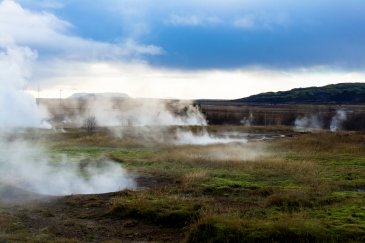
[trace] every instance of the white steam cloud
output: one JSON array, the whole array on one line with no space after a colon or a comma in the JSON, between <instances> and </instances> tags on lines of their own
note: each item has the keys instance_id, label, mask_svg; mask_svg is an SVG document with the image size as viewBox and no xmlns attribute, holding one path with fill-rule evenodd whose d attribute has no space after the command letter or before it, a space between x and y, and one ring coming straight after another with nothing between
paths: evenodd
<instances>
[{"instance_id":1,"label":"white steam cloud","mask_svg":"<svg viewBox=\"0 0 365 243\"><path fill-rule=\"evenodd\" d=\"M315 130L328 129L333 132L343 129L342 128L343 123L347 120L347 117L348 111L347 111L343 109L338 109L334 115L330 118L324 119L326 118L325 117L315 114L307 115L300 117L298 117L295 121L295 129L302 131L311 131ZM324 126L324 123L328 124ZM324 122L325 119L327 122ZM329 128L328 126L329 123Z\"/></svg>"},{"instance_id":2,"label":"white steam cloud","mask_svg":"<svg viewBox=\"0 0 365 243\"><path fill-rule=\"evenodd\" d=\"M19 127L41 127L48 126L41 121L47 116L46 112L40 112L37 107L35 100L29 95L22 90L25 86L27 82L26 80L31 76L31 67L32 61L37 57L36 53L26 47L21 47L14 45L1 46L0 42L0 65L1 69L0 76L0 128Z\"/></svg>"},{"instance_id":3,"label":"white steam cloud","mask_svg":"<svg viewBox=\"0 0 365 243\"><path fill-rule=\"evenodd\" d=\"M245 117L239 122L245 126L251 126L254 120L254 116L253 116L252 112L250 112L248 117Z\"/></svg>"},{"instance_id":4,"label":"white steam cloud","mask_svg":"<svg viewBox=\"0 0 365 243\"><path fill-rule=\"evenodd\" d=\"M311 114L312 115L307 115L302 117L298 117L295 121L295 127L297 130L308 131L317 130L321 130L323 127L323 125L321 121L317 115Z\"/></svg>"},{"instance_id":5,"label":"white steam cloud","mask_svg":"<svg viewBox=\"0 0 365 243\"><path fill-rule=\"evenodd\" d=\"M110 192L134 187L134 179L128 175L126 171L114 162L106 160L90 161L85 160L81 162L62 156L55 158L48 156L46 151L39 146L35 147L24 141L18 140L7 142L3 138L0 144L0 151L1 155L0 162L0 172L1 182L10 185L16 186L28 191L46 195L55 195L88 194Z\"/></svg>"},{"instance_id":6,"label":"white steam cloud","mask_svg":"<svg viewBox=\"0 0 365 243\"><path fill-rule=\"evenodd\" d=\"M116 126L198 126L203 126L207 125L205 118L198 108L183 102L175 102L169 103L166 101L154 99L127 99L117 102L113 101L113 99L109 97L95 97L97 98L87 100L87 107L83 117L91 115L95 116L97 123L101 126L109 127Z\"/></svg>"},{"instance_id":7,"label":"white steam cloud","mask_svg":"<svg viewBox=\"0 0 365 243\"><path fill-rule=\"evenodd\" d=\"M197 134L192 133L194 132L188 131L184 131L178 130L176 134L176 140L172 142L176 143L174 144L185 145L202 145L219 144L240 143L246 143L248 139L244 138L235 138L227 136L221 137L223 136L213 136L211 135L205 130Z\"/></svg>"},{"instance_id":8,"label":"white steam cloud","mask_svg":"<svg viewBox=\"0 0 365 243\"><path fill-rule=\"evenodd\" d=\"M55 162L44 150L35 145L30 144L17 137L17 133L20 128L29 128L27 127L39 128L50 127L44 121L47 114L39 110L34 99L23 91L31 74L31 67L32 63L37 57L36 53L27 47L22 47L6 43L0 42L0 155L0 184L10 185L41 194L64 195L78 193L82 194L87 193L97 193L114 191L134 186L133 181L119 165L110 161L78 162L66 158Z\"/></svg>"},{"instance_id":9,"label":"white steam cloud","mask_svg":"<svg viewBox=\"0 0 365 243\"><path fill-rule=\"evenodd\" d=\"M342 129L342 124L347 118L347 112L344 110L340 110L342 109L338 110L337 109L335 116L334 115L331 121L330 128L330 130L333 132L337 131L341 129Z\"/></svg>"},{"instance_id":10,"label":"white steam cloud","mask_svg":"<svg viewBox=\"0 0 365 243\"><path fill-rule=\"evenodd\" d=\"M95 119L95 126L106 127L116 136L120 138L129 136L140 141L153 143L183 145L187 144L202 145L216 144L239 143L244 143L248 141L244 138L231 138L228 136L212 136L204 127L208 125L205 117L198 107L191 104L192 102L171 100L149 99L133 99L116 94L111 93L110 95L104 94L86 94L73 96L69 99L64 100L64 112L71 107L78 107L76 112L65 118L64 124L72 126L76 125L86 127L90 117ZM191 131L190 126L195 126L200 127L197 132Z\"/></svg>"}]
</instances>

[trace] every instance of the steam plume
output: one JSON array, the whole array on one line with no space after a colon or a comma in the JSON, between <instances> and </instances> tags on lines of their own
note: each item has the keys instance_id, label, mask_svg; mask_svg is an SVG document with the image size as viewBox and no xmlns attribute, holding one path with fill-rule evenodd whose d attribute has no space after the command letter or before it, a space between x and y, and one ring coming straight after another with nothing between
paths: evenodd
<instances>
[{"instance_id":1,"label":"steam plume","mask_svg":"<svg viewBox=\"0 0 365 243\"><path fill-rule=\"evenodd\" d=\"M310 131L313 130L319 130L323 128L323 125L321 121L317 115L313 114L309 115L307 115L302 117L298 117L295 121L295 128L298 130Z\"/></svg>"},{"instance_id":2,"label":"steam plume","mask_svg":"<svg viewBox=\"0 0 365 243\"><path fill-rule=\"evenodd\" d=\"M146 126L203 126L207 125L205 118L198 108L186 102L176 101L171 101L152 99L131 99L127 98L123 99L118 99L101 95L96 95L91 98L78 100L85 104L80 108L76 117L68 119L78 121L79 123L90 115L95 116L97 124L104 127L129 126L137 127Z\"/></svg>"},{"instance_id":3,"label":"steam plume","mask_svg":"<svg viewBox=\"0 0 365 243\"><path fill-rule=\"evenodd\" d=\"M37 57L36 53L26 47L21 47L13 45L4 46L0 52L0 65L1 69L0 76L0 128L29 127L43 127L42 120L47 116L46 112L40 112L37 108L35 100L29 95L23 91L27 82L27 78L29 78L31 74L31 67L32 61ZM1 50L1 43L0 45L0 50Z\"/></svg>"},{"instance_id":4,"label":"steam plume","mask_svg":"<svg viewBox=\"0 0 365 243\"><path fill-rule=\"evenodd\" d=\"M80 126L91 117L95 117L96 123L99 126L108 128L115 135L120 138L130 136L141 141L158 143L179 145L188 144L204 145L213 144L223 144L235 142L244 143L246 139L230 138L227 136L213 136L204 128L208 123L199 108L186 101L147 99L115 98L106 96L103 94L88 94L83 98L78 96L76 102L83 103L82 107L78 106L79 108L75 115L65 118L70 124L76 123ZM188 127L195 126L200 127L199 132L192 132ZM75 101L73 98L65 100L66 105L71 106ZM176 129L176 127L183 127L183 129Z\"/></svg>"},{"instance_id":5,"label":"steam plume","mask_svg":"<svg viewBox=\"0 0 365 243\"><path fill-rule=\"evenodd\" d=\"M347 112L345 110L339 109L341 110L337 110L335 115L333 117L331 121L330 128L331 131L334 132L339 130L342 129L342 124L347 118Z\"/></svg>"},{"instance_id":6,"label":"steam plume","mask_svg":"<svg viewBox=\"0 0 365 243\"><path fill-rule=\"evenodd\" d=\"M18 128L42 128L47 127L44 122L47 114L39 110L34 99L23 91L31 74L31 67L33 60L37 58L36 53L27 47L21 47L14 45L5 45L0 42L0 121L0 184L12 185L30 191L42 194L63 195L77 193L96 193L114 191L134 186L133 181L119 165L109 161L79 162L65 157L56 159L50 157L45 150L39 145L29 144L17 136Z\"/></svg>"},{"instance_id":7,"label":"steam plume","mask_svg":"<svg viewBox=\"0 0 365 243\"><path fill-rule=\"evenodd\" d=\"M192 133L194 132L188 131L184 131L178 130L176 134L176 138L173 142L173 143L181 145L201 145L218 144L239 143L246 143L248 139L242 138L234 138L226 136L222 137L214 136L211 135L205 130L197 134Z\"/></svg>"},{"instance_id":8,"label":"steam plume","mask_svg":"<svg viewBox=\"0 0 365 243\"><path fill-rule=\"evenodd\" d=\"M85 161L81 162L61 155L56 158L51 158L44 149L40 146L35 147L24 141L18 140L10 142L1 141L0 146L1 159L0 157L0 172L1 182L10 185L16 186L28 191L48 195L65 195L74 194L97 193L116 191L124 189L128 187L134 187L134 180L119 165L111 161L106 160L92 161Z\"/></svg>"}]
</instances>

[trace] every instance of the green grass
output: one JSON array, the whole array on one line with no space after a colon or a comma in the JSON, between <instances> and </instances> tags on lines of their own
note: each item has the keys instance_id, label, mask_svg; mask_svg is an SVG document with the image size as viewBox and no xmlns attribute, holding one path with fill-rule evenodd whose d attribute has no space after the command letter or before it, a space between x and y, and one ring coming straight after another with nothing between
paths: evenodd
<instances>
[{"instance_id":1,"label":"green grass","mask_svg":"<svg viewBox=\"0 0 365 243\"><path fill-rule=\"evenodd\" d=\"M363 239L365 232L361 203L365 202L364 194L355 190L361 190L365 184L364 160L363 134L326 134L305 134L298 137L282 139L276 142L251 145L250 149L265 148L269 155L247 160L232 158L223 159L205 158L220 149L222 153L236 151L224 146L219 147L215 146L199 147L200 146L126 148L100 147L75 148L67 151L71 154L81 154L98 157L103 155L122 163L126 168L145 174L169 176L180 182L176 185L169 185L167 190L139 192L132 192L129 198L119 198L114 201L111 215L141 219L153 223L178 227L190 225L190 232L187 237L189 242L241 242L280 241L285 240L301 242L350 240L355 241Z\"/></svg>"},{"instance_id":2,"label":"green grass","mask_svg":"<svg viewBox=\"0 0 365 243\"><path fill-rule=\"evenodd\" d=\"M137 194L130 195L127 197L118 198L113 202L113 206L109 214L110 217L117 218L135 218L147 221L167 227L181 227L187 225L198 218L202 207L200 204L188 200L175 197L168 197L165 195L153 195L142 192Z\"/></svg>"},{"instance_id":3,"label":"green grass","mask_svg":"<svg viewBox=\"0 0 365 243\"><path fill-rule=\"evenodd\" d=\"M277 221L263 220L242 219L236 216L225 215L223 216L215 216L206 218L193 226L189 235L186 241L191 243L196 242L280 242L331 242L340 239L335 237L331 231L322 226L320 221L288 218L283 218Z\"/></svg>"},{"instance_id":4,"label":"green grass","mask_svg":"<svg viewBox=\"0 0 365 243\"><path fill-rule=\"evenodd\" d=\"M110 214L120 218L133 218L167 226L176 227L189 226L187 241L192 242L257 242L272 241L321 242L346 240L361 241L365 234L363 208L359 205L365 202L364 193L355 191L362 189L365 184L364 155L362 134L303 134L297 137L281 139L273 142L260 142L248 145L252 149L265 150L266 154L258 158L240 159L233 158L216 159L208 156L221 149L222 153L236 151L226 146L210 146L202 147L196 146L120 147L66 147L57 149L70 154L94 157L106 156L121 163L128 169L144 174L167 176L175 179L180 183L167 186L166 190L153 189L143 192L131 192L128 198L123 197L115 199Z\"/></svg>"},{"instance_id":5,"label":"green grass","mask_svg":"<svg viewBox=\"0 0 365 243\"><path fill-rule=\"evenodd\" d=\"M186 234L185 241L190 242L357 242L365 242L365 133L334 133L296 134L292 137L282 138L271 141L258 141L243 145L176 146L159 144L143 146L138 142L131 140L127 143L115 138L108 139L111 135L100 133L88 135L75 132L62 136L61 140L48 142L53 153L64 153L71 157L90 159L107 158L114 160L128 170L150 178L171 178L170 183L146 189L127 192L110 200L110 208L105 217L122 222L129 220L143 221L147 224L180 229ZM225 126L208 128L213 130L222 131ZM0 237L10 237L6 232L0 230ZM28 235L25 230L14 233ZM231 125L227 130L235 130Z\"/></svg>"}]
</instances>

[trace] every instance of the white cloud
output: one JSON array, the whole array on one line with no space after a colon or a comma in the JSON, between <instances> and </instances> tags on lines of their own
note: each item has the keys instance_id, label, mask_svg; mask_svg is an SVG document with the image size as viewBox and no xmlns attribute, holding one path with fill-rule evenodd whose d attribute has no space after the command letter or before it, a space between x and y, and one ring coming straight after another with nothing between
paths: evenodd
<instances>
[{"instance_id":1,"label":"white cloud","mask_svg":"<svg viewBox=\"0 0 365 243\"><path fill-rule=\"evenodd\" d=\"M28 46L35 49L56 53L65 57L80 59L108 59L128 57L134 57L140 55L156 55L162 53L162 49L156 46L139 44L139 43L131 39L126 40L119 43L109 43L96 41L79 37L71 33L73 26L68 22L60 19L51 13L30 11L24 8L12 0L5 0L0 3L0 45L8 45L12 43L19 45Z\"/></svg>"},{"instance_id":2,"label":"white cloud","mask_svg":"<svg viewBox=\"0 0 365 243\"><path fill-rule=\"evenodd\" d=\"M174 14L172 14L168 20L167 22L173 25L189 25L194 26L201 25L203 21L202 20L202 19L198 17L193 15L189 16L181 16Z\"/></svg>"},{"instance_id":3,"label":"white cloud","mask_svg":"<svg viewBox=\"0 0 365 243\"><path fill-rule=\"evenodd\" d=\"M214 25L218 24L222 22L219 18L215 17L208 16L186 15L170 14L169 18L166 21L167 24L179 26L199 26Z\"/></svg>"},{"instance_id":4,"label":"white cloud","mask_svg":"<svg viewBox=\"0 0 365 243\"><path fill-rule=\"evenodd\" d=\"M163 49L157 46L153 45L142 45L138 43L132 39L127 39L123 44L124 48L129 51L129 55L131 55L134 53L141 54L145 54L156 55L163 54Z\"/></svg>"},{"instance_id":5,"label":"white cloud","mask_svg":"<svg viewBox=\"0 0 365 243\"><path fill-rule=\"evenodd\" d=\"M59 19L53 15L45 12L41 13L36 13L23 9L20 5L13 1L9 0L5 0L0 3L0 30L3 37L17 42L42 43L47 39L50 39L58 35L62 35L71 25L67 22Z\"/></svg>"},{"instance_id":6,"label":"white cloud","mask_svg":"<svg viewBox=\"0 0 365 243\"><path fill-rule=\"evenodd\" d=\"M286 73L277 71L253 68L230 70L218 70L186 71L166 69L153 67L143 62L139 55L154 55L164 53L161 48L151 45L144 45L139 43L134 39L127 39L117 44L96 41L82 38L74 34L72 24L59 18L51 13L31 11L10 0L5 0L0 3L0 48L8 49L13 45L23 46L29 55L35 55L29 59L34 60L37 52L41 58L35 61L35 67L32 79L34 83L29 89L37 90L38 84L42 91L40 96L49 96L58 97L60 88L65 96L74 92L86 91L93 92L123 92L135 97L165 97L188 98L238 98L260 92L283 90L301 86L322 85L339 82L365 82L365 73L348 73L327 69L293 70ZM261 15L243 15L235 20L237 25L246 28L251 26L268 28L278 25L285 25L288 18L284 15L259 14ZM184 25L232 24L227 17L219 19L205 15L172 15L175 24ZM0 70L7 69L8 65L0 62ZM47 51L52 54L45 57L41 56ZM29 74L25 73L21 77L28 79ZM15 76L10 79L19 79Z\"/></svg>"},{"instance_id":7,"label":"white cloud","mask_svg":"<svg viewBox=\"0 0 365 243\"><path fill-rule=\"evenodd\" d=\"M117 92L126 93L133 97L174 98L188 99L205 98L217 98L234 99L262 92L286 90L299 87L316 86L342 82L365 82L365 74L357 72L352 73L335 71L329 68L318 68L295 70L285 72L258 68L253 68L230 70L205 70L197 71L175 70L152 67L144 63L98 62L67 62L60 60L47 64L47 69L43 69L43 64L39 63L34 73L38 78L39 83L33 86L33 95L38 85L41 89L41 97L58 97L61 89L63 98L76 92Z\"/></svg>"},{"instance_id":8,"label":"white cloud","mask_svg":"<svg viewBox=\"0 0 365 243\"><path fill-rule=\"evenodd\" d=\"M59 9L63 7L65 2L60 0L36 0L38 1L30 0L17 0L23 5L39 8L44 9Z\"/></svg>"},{"instance_id":9,"label":"white cloud","mask_svg":"<svg viewBox=\"0 0 365 243\"><path fill-rule=\"evenodd\" d=\"M233 20L233 26L237 28L248 29L272 29L276 27L284 27L289 25L289 17L287 14L281 13L274 14L262 13L257 13L255 14L249 14L242 16L239 17Z\"/></svg>"},{"instance_id":10,"label":"white cloud","mask_svg":"<svg viewBox=\"0 0 365 243\"><path fill-rule=\"evenodd\" d=\"M246 16L244 17L239 18L235 20L234 20L233 24L235 27L240 28L249 29L255 27L255 22L252 17Z\"/></svg>"}]
</instances>

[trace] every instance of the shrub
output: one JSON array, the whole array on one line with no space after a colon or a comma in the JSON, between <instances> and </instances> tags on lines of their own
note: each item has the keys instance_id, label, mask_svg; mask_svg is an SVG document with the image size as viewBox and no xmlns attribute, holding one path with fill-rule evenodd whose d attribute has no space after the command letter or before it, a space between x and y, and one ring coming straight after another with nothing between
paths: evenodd
<instances>
[{"instance_id":1,"label":"shrub","mask_svg":"<svg viewBox=\"0 0 365 243\"><path fill-rule=\"evenodd\" d=\"M83 123L83 128L89 133L93 133L96 129L97 126L96 117L92 115L87 117L86 117Z\"/></svg>"}]
</instances>

